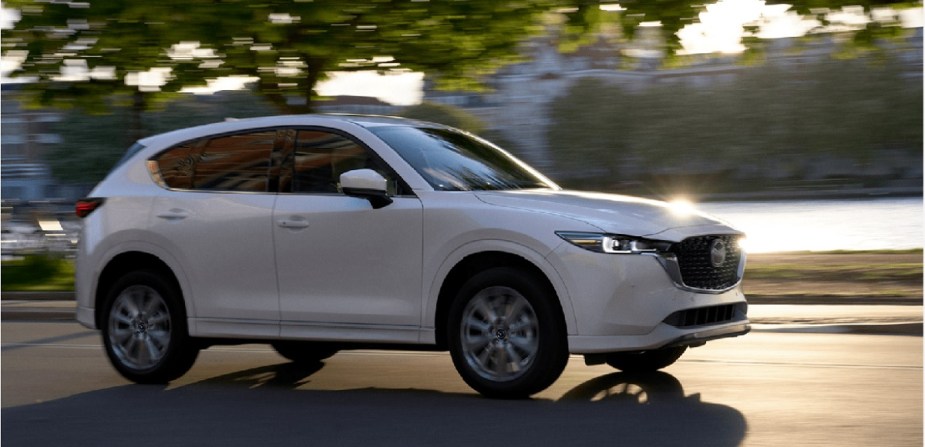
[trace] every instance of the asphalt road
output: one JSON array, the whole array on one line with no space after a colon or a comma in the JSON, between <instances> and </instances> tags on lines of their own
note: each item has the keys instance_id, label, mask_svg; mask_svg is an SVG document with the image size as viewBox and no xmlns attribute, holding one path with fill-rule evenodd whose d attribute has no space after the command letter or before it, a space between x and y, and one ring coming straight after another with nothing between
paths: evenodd
<instances>
[{"instance_id":1,"label":"asphalt road","mask_svg":"<svg viewBox=\"0 0 925 447\"><path fill-rule=\"evenodd\" d=\"M914 336L756 332L740 338L716 341L688 352L678 363L657 374L632 377L605 366L586 367L580 357L573 357L562 377L551 388L528 401L496 401L479 397L460 380L445 353L357 351L340 353L316 368L295 368L262 344L212 348L203 352L191 372L167 387L132 385L117 375L106 362L98 335L73 323L7 322L2 323L2 442L3 446L33 445L103 446L194 445L198 446L341 445L444 445L551 446L555 445L804 446L922 446L922 337Z\"/></svg>"}]
</instances>

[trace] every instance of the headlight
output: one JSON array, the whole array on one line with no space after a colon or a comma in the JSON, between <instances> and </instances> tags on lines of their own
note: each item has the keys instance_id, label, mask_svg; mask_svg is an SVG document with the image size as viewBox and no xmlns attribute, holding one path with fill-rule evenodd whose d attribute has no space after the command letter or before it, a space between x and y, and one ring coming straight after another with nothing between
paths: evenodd
<instances>
[{"instance_id":1,"label":"headlight","mask_svg":"<svg viewBox=\"0 0 925 447\"><path fill-rule=\"evenodd\" d=\"M564 232L556 232L557 235L576 246L598 253L625 254L656 253L667 252L672 244L671 242L651 240L637 237L598 233L574 232Z\"/></svg>"}]
</instances>

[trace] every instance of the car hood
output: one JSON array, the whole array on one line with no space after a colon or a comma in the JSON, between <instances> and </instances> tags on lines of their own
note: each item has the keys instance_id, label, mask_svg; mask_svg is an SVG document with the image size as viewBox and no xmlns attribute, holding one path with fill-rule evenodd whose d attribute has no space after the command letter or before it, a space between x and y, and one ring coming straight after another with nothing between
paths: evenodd
<instances>
[{"instance_id":1,"label":"car hood","mask_svg":"<svg viewBox=\"0 0 925 447\"><path fill-rule=\"evenodd\" d=\"M484 202L493 205L521 209L560 216L584 222L608 233L645 237L656 237L663 240L679 241L687 237L697 235L738 233L725 222L687 207L675 206L666 202L621 195L573 191L519 190L517 191L500 191L478 192L477 197ZM562 227L562 231L573 230Z\"/></svg>"}]
</instances>

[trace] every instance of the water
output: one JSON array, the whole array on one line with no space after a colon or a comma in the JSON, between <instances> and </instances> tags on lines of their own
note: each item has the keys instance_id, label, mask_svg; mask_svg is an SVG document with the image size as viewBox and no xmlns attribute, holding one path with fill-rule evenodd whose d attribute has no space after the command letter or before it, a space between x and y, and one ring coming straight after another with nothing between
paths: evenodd
<instances>
[{"instance_id":1,"label":"water","mask_svg":"<svg viewBox=\"0 0 925 447\"><path fill-rule=\"evenodd\" d=\"M750 252L857 250L889 250L923 248L923 203L921 198L885 198L882 199L743 202L722 202L698 204L695 208L725 220L738 229L747 233L746 249Z\"/></svg>"}]
</instances>

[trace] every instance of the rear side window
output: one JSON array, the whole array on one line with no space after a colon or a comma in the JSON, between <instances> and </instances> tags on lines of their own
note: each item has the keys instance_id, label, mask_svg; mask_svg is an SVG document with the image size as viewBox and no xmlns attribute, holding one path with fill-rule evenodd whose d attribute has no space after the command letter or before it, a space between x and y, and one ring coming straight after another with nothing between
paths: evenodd
<instances>
[{"instance_id":1,"label":"rear side window","mask_svg":"<svg viewBox=\"0 0 925 447\"><path fill-rule=\"evenodd\" d=\"M167 188L201 190L243 192L266 192L268 187L270 160L277 134L276 130L259 131L197 140L176 146L163 152L149 161L149 168L158 183Z\"/></svg>"},{"instance_id":2,"label":"rear side window","mask_svg":"<svg viewBox=\"0 0 925 447\"><path fill-rule=\"evenodd\" d=\"M193 144L184 144L175 147L164 152L150 161L149 162L149 168L157 181L164 187L178 189L191 189L192 185L193 169Z\"/></svg>"},{"instance_id":3,"label":"rear side window","mask_svg":"<svg viewBox=\"0 0 925 447\"><path fill-rule=\"evenodd\" d=\"M269 174L270 158L276 135L276 130L228 136L211 139L199 154L194 166L192 189L232 191L261 192L266 191Z\"/></svg>"}]
</instances>

